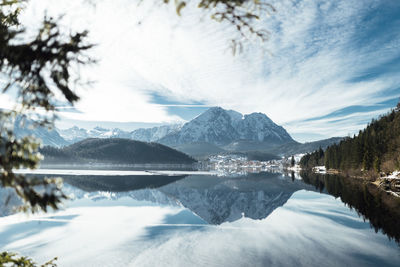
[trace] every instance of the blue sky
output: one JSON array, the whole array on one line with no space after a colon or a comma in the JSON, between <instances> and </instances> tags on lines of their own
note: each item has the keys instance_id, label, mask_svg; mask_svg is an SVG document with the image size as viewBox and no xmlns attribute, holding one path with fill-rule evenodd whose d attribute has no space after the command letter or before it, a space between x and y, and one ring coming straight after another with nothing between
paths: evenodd
<instances>
[{"instance_id":1,"label":"blue sky","mask_svg":"<svg viewBox=\"0 0 400 267\"><path fill-rule=\"evenodd\" d=\"M388 111L396 105L400 96L400 1L394 0L296 0L270 0L277 10L275 14L258 22L256 26L268 29L271 33L271 39L262 45L256 41L246 42L244 52L234 57L229 49L229 39L238 35L229 25L216 23L191 6L183 11L182 18L175 15L173 6L161 5L155 8L152 4L138 6L130 0L96 1L95 7L81 0L62 1L56 6L49 0L31 0L23 16L23 22L33 26L46 8L49 15L66 14L62 21L68 28L89 30L91 40L98 45L92 53L99 61L98 65L82 71L83 75L97 82L90 88L77 88L83 100L74 107L78 112L61 111L58 126L63 128L75 125L88 128L98 125L105 127L120 127L127 130L137 128L189 120L213 105L245 113L263 112L278 124L283 125L294 138L300 141L310 141L333 136L343 136L356 133L372 119ZM8 101L4 96L0 101L3 107Z\"/></svg>"}]
</instances>

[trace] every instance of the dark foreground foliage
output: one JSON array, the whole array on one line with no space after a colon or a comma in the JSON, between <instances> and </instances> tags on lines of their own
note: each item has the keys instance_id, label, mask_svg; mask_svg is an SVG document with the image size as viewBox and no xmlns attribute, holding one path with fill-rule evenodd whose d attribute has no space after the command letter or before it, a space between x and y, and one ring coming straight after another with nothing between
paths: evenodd
<instances>
[{"instance_id":1,"label":"dark foreground foliage","mask_svg":"<svg viewBox=\"0 0 400 267\"><path fill-rule=\"evenodd\" d=\"M58 259L56 258L55 258L45 263L40 265L36 263L31 259L27 257L16 255L18 254L7 252L1 252L0 255L0 266L8 266L12 267L16 266L23 267L53 267L58 266L54 263Z\"/></svg>"}]
</instances>

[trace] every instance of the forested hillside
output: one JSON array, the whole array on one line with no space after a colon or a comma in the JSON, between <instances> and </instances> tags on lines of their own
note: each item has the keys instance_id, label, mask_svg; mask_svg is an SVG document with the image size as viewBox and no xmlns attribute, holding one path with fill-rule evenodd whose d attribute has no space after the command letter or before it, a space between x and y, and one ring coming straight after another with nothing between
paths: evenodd
<instances>
[{"instance_id":1,"label":"forested hillside","mask_svg":"<svg viewBox=\"0 0 400 267\"><path fill-rule=\"evenodd\" d=\"M343 139L340 143L329 146L325 151L319 150L305 156L301 159L300 164L303 168L308 168L320 165L325 165L327 169L350 170L368 171L378 173L382 171L388 173L400 168L400 104L392 111L376 120L372 120L370 124L356 136Z\"/></svg>"},{"instance_id":2,"label":"forested hillside","mask_svg":"<svg viewBox=\"0 0 400 267\"><path fill-rule=\"evenodd\" d=\"M195 162L195 160L183 153L169 147L156 143L150 143L118 138L103 139L97 138L90 138L60 149L52 147L44 147L40 152L44 155L44 159L43 163L47 164L56 163L76 163L80 164L93 163L132 164L146 164L150 163L161 164L190 164Z\"/></svg>"}]
</instances>

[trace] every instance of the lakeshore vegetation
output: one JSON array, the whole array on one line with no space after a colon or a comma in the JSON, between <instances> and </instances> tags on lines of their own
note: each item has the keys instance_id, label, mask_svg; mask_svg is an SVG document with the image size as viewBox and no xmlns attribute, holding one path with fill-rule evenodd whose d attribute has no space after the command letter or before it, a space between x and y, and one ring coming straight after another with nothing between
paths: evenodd
<instances>
[{"instance_id":1,"label":"lakeshore vegetation","mask_svg":"<svg viewBox=\"0 0 400 267\"><path fill-rule=\"evenodd\" d=\"M372 120L364 130L360 130L358 134L351 137L344 138L339 144L334 144L326 148L326 150L319 149L302 157L300 161L300 166L304 169L310 169L316 166L325 166L327 170L332 169L344 172L351 172L355 174L361 174L371 176L377 176L384 173L388 174L396 170L400 169L400 102L395 109L377 119Z\"/></svg>"}]
</instances>

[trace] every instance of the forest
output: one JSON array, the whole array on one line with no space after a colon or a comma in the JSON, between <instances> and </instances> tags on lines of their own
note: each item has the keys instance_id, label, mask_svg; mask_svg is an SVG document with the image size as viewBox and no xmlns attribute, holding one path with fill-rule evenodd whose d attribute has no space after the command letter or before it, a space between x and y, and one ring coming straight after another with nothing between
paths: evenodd
<instances>
[{"instance_id":1,"label":"forest","mask_svg":"<svg viewBox=\"0 0 400 267\"><path fill-rule=\"evenodd\" d=\"M46 146L39 150L44 157L43 164L73 164L105 163L114 164L191 164L196 161L187 155L174 149L168 147L157 143L149 143L126 139L116 138L107 139L93 138L89 138L62 148Z\"/></svg>"},{"instance_id":2,"label":"forest","mask_svg":"<svg viewBox=\"0 0 400 267\"><path fill-rule=\"evenodd\" d=\"M387 174L395 170L400 168L400 102L396 108L387 114L382 116L377 119L373 119L364 130L360 130L358 134L344 139L338 144L331 145L324 151L320 149L311 153L306 154L300 161L300 166L305 169L309 169L314 167L323 165L328 169L332 169L344 171L354 171L378 174L383 172Z\"/></svg>"}]
</instances>

